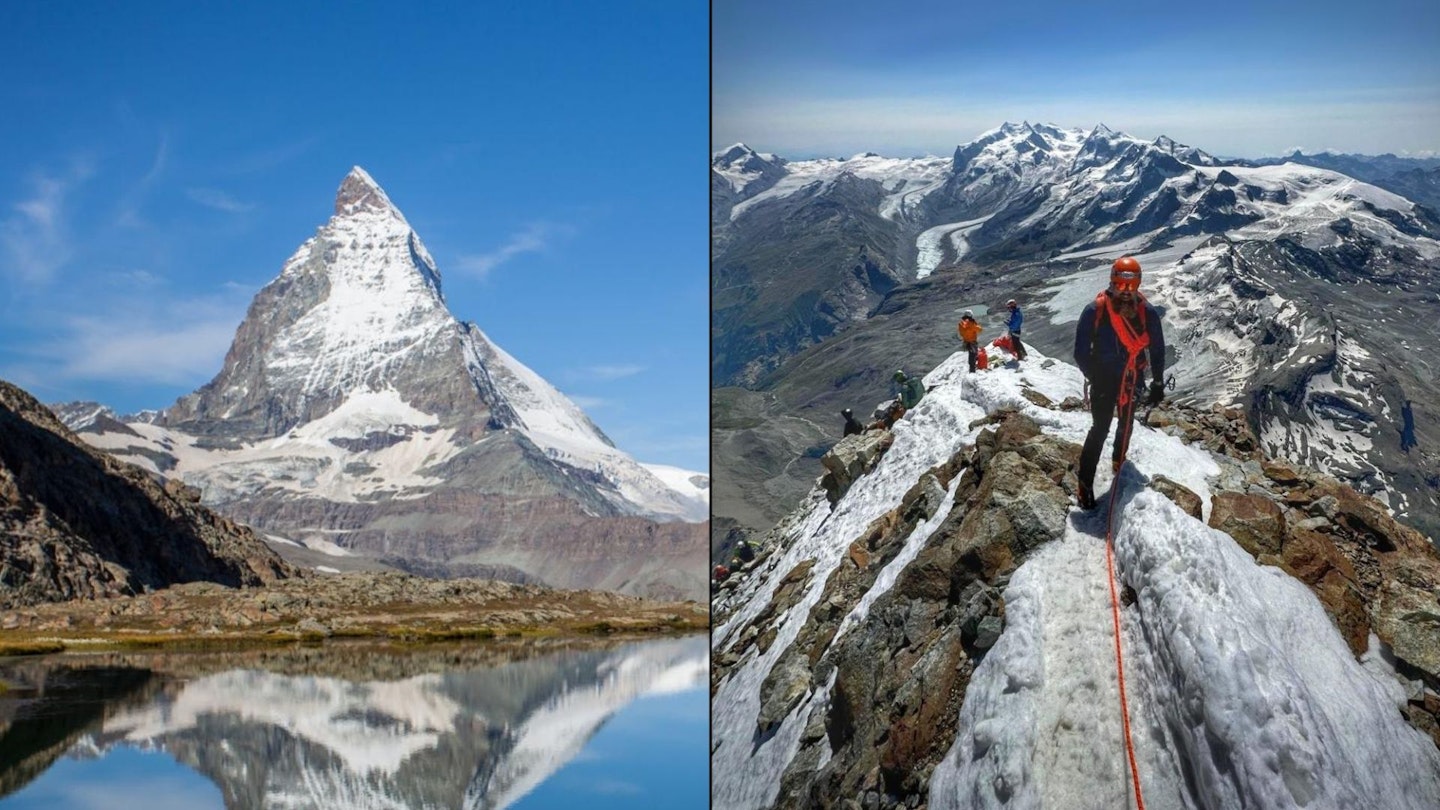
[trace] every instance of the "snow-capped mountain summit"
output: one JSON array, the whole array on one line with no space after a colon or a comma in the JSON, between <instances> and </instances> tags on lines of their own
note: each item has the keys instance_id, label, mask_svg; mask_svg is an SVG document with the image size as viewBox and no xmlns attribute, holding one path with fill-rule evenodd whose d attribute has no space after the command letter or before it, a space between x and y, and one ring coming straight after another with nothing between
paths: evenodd
<instances>
[{"instance_id":1,"label":"snow-capped mountain summit","mask_svg":"<svg viewBox=\"0 0 1440 810\"><path fill-rule=\"evenodd\" d=\"M575 527L594 520L606 525L593 539L611 547L597 557L633 558L623 538L645 537L642 546L696 532L709 504L691 485L673 487L619 449L570 399L487 337L475 324L458 321L445 303L437 264L402 213L369 174L355 166L339 186L332 217L285 262L279 275L256 295L217 376L149 423L107 433L90 408L67 408L92 422L86 438L155 471L179 477L203 490L205 502L278 536L330 551L364 552L418 570L488 573L514 568L557 585L638 588L654 576L616 568L601 575L583 559L572 567L523 546L544 545L538 538L572 536ZM703 586L700 567L684 573L676 567L667 586Z\"/></svg>"}]
</instances>

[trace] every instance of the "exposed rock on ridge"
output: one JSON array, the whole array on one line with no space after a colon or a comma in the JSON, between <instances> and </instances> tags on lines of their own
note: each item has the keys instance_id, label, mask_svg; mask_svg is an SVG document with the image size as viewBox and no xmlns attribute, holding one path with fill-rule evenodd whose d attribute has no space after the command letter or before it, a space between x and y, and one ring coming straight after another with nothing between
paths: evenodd
<instances>
[{"instance_id":1,"label":"exposed rock on ridge","mask_svg":"<svg viewBox=\"0 0 1440 810\"><path fill-rule=\"evenodd\" d=\"M197 504L198 494L176 482L163 486L141 471L86 446L40 403L16 386L0 381L0 607L8 608L60 600L115 596L162 588L175 583L205 580L232 586L257 585L296 573L248 529Z\"/></svg>"}]
</instances>

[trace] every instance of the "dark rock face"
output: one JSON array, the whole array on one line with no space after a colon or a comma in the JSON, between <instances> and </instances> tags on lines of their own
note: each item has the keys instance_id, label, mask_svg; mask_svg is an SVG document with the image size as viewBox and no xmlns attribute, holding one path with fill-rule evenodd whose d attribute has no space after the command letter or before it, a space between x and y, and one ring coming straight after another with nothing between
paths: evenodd
<instances>
[{"instance_id":1,"label":"dark rock face","mask_svg":"<svg viewBox=\"0 0 1440 810\"><path fill-rule=\"evenodd\" d=\"M0 586L0 607L7 608L50 601L111 596L162 588L175 583L205 580L232 586L257 585L295 574L251 530L198 505L193 492L161 485L143 472L84 445L58 419L24 391L0 381Z\"/></svg>"}]
</instances>

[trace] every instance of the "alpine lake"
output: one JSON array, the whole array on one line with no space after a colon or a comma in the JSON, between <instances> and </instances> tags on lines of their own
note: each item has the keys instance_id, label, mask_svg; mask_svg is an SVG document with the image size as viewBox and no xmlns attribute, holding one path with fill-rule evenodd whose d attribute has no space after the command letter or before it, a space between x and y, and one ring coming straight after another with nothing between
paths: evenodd
<instances>
[{"instance_id":1,"label":"alpine lake","mask_svg":"<svg viewBox=\"0 0 1440 810\"><path fill-rule=\"evenodd\" d=\"M68 652L48 655L0 658L0 810L86 808L155 810L361 808L701 808L708 807L708 638L693 634L655 639L502 639L404 646L374 641L343 641L206 652L156 651Z\"/></svg>"}]
</instances>

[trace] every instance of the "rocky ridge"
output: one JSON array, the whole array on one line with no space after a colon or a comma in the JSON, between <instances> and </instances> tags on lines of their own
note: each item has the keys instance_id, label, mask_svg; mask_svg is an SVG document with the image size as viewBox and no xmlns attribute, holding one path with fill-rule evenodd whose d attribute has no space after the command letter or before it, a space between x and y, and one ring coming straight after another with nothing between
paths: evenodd
<instances>
[{"instance_id":1,"label":"rocky ridge","mask_svg":"<svg viewBox=\"0 0 1440 810\"><path fill-rule=\"evenodd\" d=\"M1061 536L1072 501L1078 445L1042 433L1032 419L1011 409L991 413L976 441L922 475L896 506L855 537L803 623L761 684L755 740L763 743L805 697L831 684L829 704L809 714L774 807L925 808L933 770L952 744L970 676L1006 627L1005 587L1016 568L1037 548ZM1222 471L1213 486L1209 525L1228 533L1262 564L1274 565L1310 588L1357 657L1365 655L1372 632L1392 655L1406 692L1405 719L1440 745L1440 588L1440 556L1422 535L1390 518L1384 505L1329 477L1267 458L1239 410L1169 405L1152 412L1149 424L1210 451ZM712 601L717 633L712 671L712 695L746 661L771 651L784 617L812 585L812 563L803 560L786 572L776 569L806 513L801 509L765 535L765 553L746 574L721 584ZM825 459L826 470L808 500L833 502L884 458L890 433L873 431L841 441ZM833 644L844 620L898 554L914 527L949 511L886 593L871 602L862 624ZM1197 519L1203 512L1200 497L1179 483L1157 477L1150 485ZM749 600L751 582L776 581L767 605L742 625L726 624ZM1055 403L1033 390L1026 397L1044 408L1078 409L1079 400Z\"/></svg>"}]
</instances>

